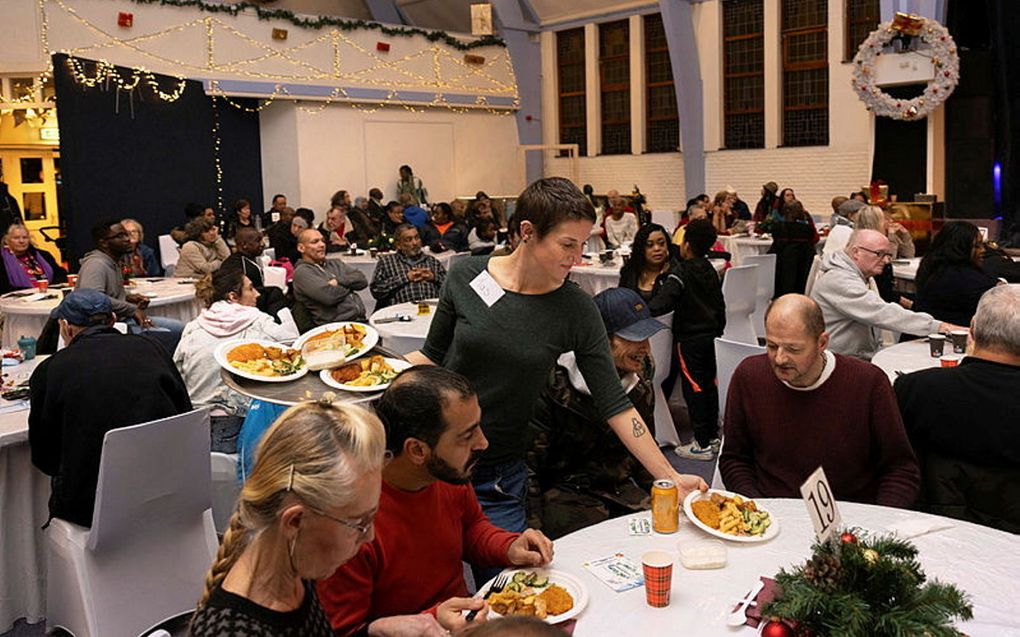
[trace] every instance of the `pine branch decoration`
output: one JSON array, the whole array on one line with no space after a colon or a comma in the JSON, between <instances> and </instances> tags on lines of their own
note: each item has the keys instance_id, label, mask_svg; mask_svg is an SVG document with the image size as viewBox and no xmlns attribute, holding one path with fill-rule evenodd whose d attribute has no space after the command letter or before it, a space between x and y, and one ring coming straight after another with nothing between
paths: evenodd
<instances>
[{"instance_id":1,"label":"pine branch decoration","mask_svg":"<svg viewBox=\"0 0 1020 637\"><path fill-rule=\"evenodd\" d=\"M972 618L972 606L967 595L953 585L937 581L928 581L917 559L917 549L908 542L890 535L862 541L850 533L851 540L813 545L811 557L802 565L789 570L782 569L776 577L782 591L781 595L763 609L764 615L792 620L818 637L957 637L962 634L952 625L955 620L966 620Z\"/></svg>"}]
</instances>

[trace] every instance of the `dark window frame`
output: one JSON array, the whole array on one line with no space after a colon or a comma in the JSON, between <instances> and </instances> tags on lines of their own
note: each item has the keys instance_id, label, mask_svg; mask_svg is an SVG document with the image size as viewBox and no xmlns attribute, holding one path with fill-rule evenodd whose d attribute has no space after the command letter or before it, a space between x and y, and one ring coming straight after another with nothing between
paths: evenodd
<instances>
[{"instance_id":1,"label":"dark window frame","mask_svg":"<svg viewBox=\"0 0 1020 637\"><path fill-rule=\"evenodd\" d=\"M783 89L782 102L782 147L825 146L829 145L829 102L828 51L828 24L827 19L816 25L788 28L782 22L785 17L787 3L806 3L818 2L826 6L821 13L826 13L827 7L825 0L781 0L781 23L780 27L781 45L781 81ZM789 73L824 70L825 80L825 94L814 101L788 106L785 92L785 88ZM816 136L805 140L792 141L788 139L787 113L799 112L824 112L824 128L815 132ZM819 33L824 34L823 57L810 60L793 62L789 61L791 39Z\"/></svg>"},{"instance_id":2,"label":"dark window frame","mask_svg":"<svg viewBox=\"0 0 1020 637\"><path fill-rule=\"evenodd\" d=\"M630 28L629 19L625 19L598 24L599 53L598 57L599 89L600 122L602 134L600 154L607 155L617 155L630 154L632 150L632 141L630 128L633 115L630 111L631 73L630 72ZM605 54L603 43L606 37L605 31L609 29L619 29L625 32L627 43L626 52L609 55ZM604 104L607 96L616 93L625 94L627 118L606 119ZM627 127L626 139L629 143L623 148L606 150L606 126L614 126ZM606 83L605 79L606 68L610 63L624 62L627 69L625 82Z\"/></svg>"},{"instance_id":3,"label":"dark window frame","mask_svg":"<svg viewBox=\"0 0 1020 637\"><path fill-rule=\"evenodd\" d=\"M673 79L668 43L664 35L660 46L650 46L649 39L649 22L657 20L662 27L664 34L664 25L660 12L643 16L645 68L645 153L679 152L679 109L676 102L675 83ZM649 66L650 62L649 53L665 53L670 72L668 81L650 81ZM651 112L653 89L669 88L673 98L673 112L664 115ZM656 136L654 129L664 124L668 127L674 121L677 135L671 147L665 147L653 146L653 140Z\"/></svg>"},{"instance_id":4,"label":"dark window frame","mask_svg":"<svg viewBox=\"0 0 1020 637\"><path fill-rule=\"evenodd\" d=\"M869 3L869 7L865 7L862 15L858 15L854 8L856 0L844 0L844 53L843 62L847 63L852 61L856 54L860 45L870 32L874 31L881 22L880 0L862 0ZM855 27L866 25L867 31L861 33L860 37L855 36Z\"/></svg>"},{"instance_id":5,"label":"dark window frame","mask_svg":"<svg viewBox=\"0 0 1020 637\"><path fill-rule=\"evenodd\" d=\"M587 77L584 27L579 27L572 29L556 32L557 99L558 125L558 137L559 143L572 143L571 139L578 139L578 156L585 156L587 149L587 110L586 101ZM575 61L564 63L560 55L562 49L561 38L579 38L582 54L579 62ZM563 69L568 66L580 66L582 78L581 91L563 91ZM580 97L582 105L579 124L564 124L563 108L565 99ZM580 137L572 138L568 133L580 131ZM567 151L562 151L559 156L567 156Z\"/></svg>"},{"instance_id":6,"label":"dark window frame","mask_svg":"<svg viewBox=\"0 0 1020 637\"><path fill-rule=\"evenodd\" d=\"M764 59L764 0L747 0L748 3L756 2L761 22L761 30L737 35L729 35L724 31L722 40L723 88L723 147L735 149L765 148L765 110L764 87L765 70ZM755 71L728 72L726 68L727 45L748 40L757 39L761 41L761 57L759 61L759 70ZM730 79L749 78L760 77L763 89L759 105L754 108L731 108ZM760 138L746 143L727 144L737 136L736 130L737 124L735 118L741 118L748 115L757 115L761 118L759 128L761 132ZM733 6L730 2L723 2L723 24L727 22L725 14L728 5Z\"/></svg>"}]
</instances>

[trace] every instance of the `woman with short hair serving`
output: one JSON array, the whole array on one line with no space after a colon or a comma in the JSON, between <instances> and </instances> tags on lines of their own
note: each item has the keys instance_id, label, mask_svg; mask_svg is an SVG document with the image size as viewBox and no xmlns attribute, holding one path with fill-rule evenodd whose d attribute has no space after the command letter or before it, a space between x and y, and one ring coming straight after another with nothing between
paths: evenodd
<instances>
[{"instance_id":1,"label":"woman with short hair serving","mask_svg":"<svg viewBox=\"0 0 1020 637\"><path fill-rule=\"evenodd\" d=\"M472 257L461 260L450 270L424 348L407 356L412 362L439 364L467 376L477 390L482 410L482 428L490 444L474 471L473 482L478 499L491 521L506 530L521 532L527 527L525 513L527 426L534 406L559 356L572 350L601 416L653 477L674 479L683 498L690 490L708 488L700 477L678 474L659 450L651 432L624 393L615 370L604 325L592 298L575 285L564 283L572 267L577 263L596 218L591 202L569 181L562 178L546 178L530 184L517 200L515 219L519 224L521 243L508 257Z\"/></svg>"}]
</instances>

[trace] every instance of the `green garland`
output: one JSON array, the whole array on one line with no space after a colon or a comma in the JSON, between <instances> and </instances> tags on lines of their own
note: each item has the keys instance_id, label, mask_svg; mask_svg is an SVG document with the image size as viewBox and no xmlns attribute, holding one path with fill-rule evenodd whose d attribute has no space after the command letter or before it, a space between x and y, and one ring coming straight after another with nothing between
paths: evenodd
<instances>
[{"instance_id":1,"label":"green garland","mask_svg":"<svg viewBox=\"0 0 1020 637\"><path fill-rule=\"evenodd\" d=\"M366 30L377 30L387 36L400 36L404 37L421 36L432 42L441 41L447 45L461 51L491 46L506 47L505 42L497 36L488 35L469 42L463 42L442 31L428 30L412 27L394 27L370 21L358 20L351 20L325 16L303 17L283 9L266 9L256 4L244 1L233 4L208 4L202 0L131 0L138 4L159 4L163 6L194 8L211 13L226 13L234 16L247 9L253 9L260 20L285 20L301 28L318 29L326 27L336 27L343 31Z\"/></svg>"},{"instance_id":2,"label":"green garland","mask_svg":"<svg viewBox=\"0 0 1020 637\"><path fill-rule=\"evenodd\" d=\"M801 634L847 637L898 637L920 635L935 637L955 637L961 634L953 626L953 619L972 619L972 607L966 594L953 585L936 581L928 582L916 558L918 551L912 544L891 536L862 541L853 532L834 537L833 543L814 544L812 557L803 565L789 571L781 570L776 578L783 592L763 609L763 615L797 622Z\"/></svg>"}]
</instances>

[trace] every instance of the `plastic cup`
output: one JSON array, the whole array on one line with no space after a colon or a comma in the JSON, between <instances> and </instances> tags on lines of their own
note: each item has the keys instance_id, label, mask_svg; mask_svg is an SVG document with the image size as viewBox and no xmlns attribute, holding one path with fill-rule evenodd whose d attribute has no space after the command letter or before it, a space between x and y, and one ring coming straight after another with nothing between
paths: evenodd
<instances>
[{"instance_id":1,"label":"plastic cup","mask_svg":"<svg viewBox=\"0 0 1020 637\"><path fill-rule=\"evenodd\" d=\"M943 334L932 334L928 336L928 340L930 348L930 357L937 358L943 356L946 338Z\"/></svg>"},{"instance_id":2,"label":"plastic cup","mask_svg":"<svg viewBox=\"0 0 1020 637\"><path fill-rule=\"evenodd\" d=\"M70 287L76 288L78 280L78 274L68 274L67 278L67 282Z\"/></svg>"},{"instance_id":3,"label":"plastic cup","mask_svg":"<svg viewBox=\"0 0 1020 637\"><path fill-rule=\"evenodd\" d=\"M961 357L954 355L950 355L942 358L940 362L942 367L947 368L951 367L955 367L959 364Z\"/></svg>"},{"instance_id":4,"label":"plastic cup","mask_svg":"<svg viewBox=\"0 0 1020 637\"><path fill-rule=\"evenodd\" d=\"M642 562L646 593L646 600L649 606L659 608L669 606L672 579L673 557L671 553L660 550L647 551L642 556Z\"/></svg>"},{"instance_id":5,"label":"plastic cup","mask_svg":"<svg viewBox=\"0 0 1020 637\"><path fill-rule=\"evenodd\" d=\"M49 281L46 279L38 279L33 281L33 286L40 292L46 292L48 289Z\"/></svg>"},{"instance_id":6,"label":"plastic cup","mask_svg":"<svg viewBox=\"0 0 1020 637\"><path fill-rule=\"evenodd\" d=\"M951 332L950 336L953 346L953 352L959 354L965 353L969 334L967 330L955 330Z\"/></svg>"}]
</instances>

